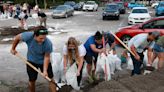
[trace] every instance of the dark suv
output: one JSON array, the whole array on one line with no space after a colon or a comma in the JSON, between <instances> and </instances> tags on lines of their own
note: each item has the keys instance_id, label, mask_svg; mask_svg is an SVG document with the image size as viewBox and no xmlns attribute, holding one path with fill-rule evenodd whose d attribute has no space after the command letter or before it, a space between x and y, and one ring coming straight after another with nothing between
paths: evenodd
<instances>
[{"instance_id":1,"label":"dark suv","mask_svg":"<svg viewBox=\"0 0 164 92\"><path fill-rule=\"evenodd\" d=\"M119 7L120 14L125 14L126 12L126 8L124 7L124 3L122 2L117 2L117 3Z\"/></svg>"},{"instance_id":2,"label":"dark suv","mask_svg":"<svg viewBox=\"0 0 164 92\"><path fill-rule=\"evenodd\" d=\"M110 17L113 17L117 19L118 20L119 20L120 14L119 10L119 6L117 4L113 3L109 4L107 4L102 15L103 19L104 20Z\"/></svg>"}]
</instances>

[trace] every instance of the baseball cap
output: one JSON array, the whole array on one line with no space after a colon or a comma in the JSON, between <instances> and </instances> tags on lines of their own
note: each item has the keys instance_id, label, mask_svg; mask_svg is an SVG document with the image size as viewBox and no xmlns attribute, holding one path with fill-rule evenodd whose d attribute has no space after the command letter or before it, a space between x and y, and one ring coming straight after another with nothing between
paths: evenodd
<instances>
[{"instance_id":1,"label":"baseball cap","mask_svg":"<svg viewBox=\"0 0 164 92\"><path fill-rule=\"evenodd\" d=\"M155 37L156 41L159 37L160 35L160 32L156 31L153 31L151 34Z\"/></svg>"}]
</instances>

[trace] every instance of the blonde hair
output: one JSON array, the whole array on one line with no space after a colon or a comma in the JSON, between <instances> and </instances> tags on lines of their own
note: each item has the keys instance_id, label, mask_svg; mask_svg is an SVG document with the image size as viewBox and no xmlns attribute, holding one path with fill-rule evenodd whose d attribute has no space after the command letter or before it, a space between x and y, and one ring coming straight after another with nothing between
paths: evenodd
<instances>
[{"instance_id":1,"label":"blonde hair","mask_svg":"<svg viewBox=\"0 0 164 92\"><path fill-rule=\"evenodd\" d=\"M70 37L68 40L67 44L66 42L67 48L67 53L68 51L67 57L70 64L73 64L73 58L72 51L68 49L70 48L68 48L70 44L74 45L75 47L75 60L78 65L80 59L78 47L80 44L81 43L74 38L75 37Z\"/></svg>"}]
</instances>

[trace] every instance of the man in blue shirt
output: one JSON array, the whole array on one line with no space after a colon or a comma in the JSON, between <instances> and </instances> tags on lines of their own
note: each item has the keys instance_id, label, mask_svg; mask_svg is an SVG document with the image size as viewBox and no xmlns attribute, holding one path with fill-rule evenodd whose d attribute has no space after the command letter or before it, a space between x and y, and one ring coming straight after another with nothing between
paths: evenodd
<instances>
[{"instance_id":1,"label":"man in blue shirt","mask_svg":"<svg viewBox=\"0 0 164 92\"><path fill-rule=\"evenodd\" d=\"M35 28L34 32L26 32L19 34L16 36L11 49L11 53L15 55L17 53L16 48L19 42L22 41L26 43L28 48L27 56L27 60L33 65L37 68L41 68L40 69L43 73L44 76L47 76L52 79L53 77L52 67L50 63L50 54L52 51L52 44L51 42L46 36L48 33L47 29L45 27L41 26ZM29 77L29 92L35 92L35 82L37 78L37 72L27 65L27 73ZM56 87L51 81L49 84L51 92L56 92Z\"/></svg>"},{"instance_id":2,"label":"man in blue shirt","mask_svg":"<svg viewBox=\"0 0 164 92\"><path fill-rule=\"evenodd\" d=\"M97 31L94 36L89 37L87 41L86 41L84 45L86 49L87 53L86 53L85 57L84 57L87 63L87 70L89 75L93 77L95 75L90 75L93 74L94 74L95 70L94 70L92 74L92 70L91 72L92 65L92 62L94 62L94 66L95 64L96 65L98 54L99 53L106 53L106 49L104 47L103 49L102 36L106 37L105 38L105 44L106 44L108 43L110 47L109 51L110 50L112 50L113 48L115 54L115 43L114 39L115 40L113 36L111 35L113 34L107 33L102 34L98 31ZM93 67L97 68L95 66Z\"/></svg>"}]
</instances>

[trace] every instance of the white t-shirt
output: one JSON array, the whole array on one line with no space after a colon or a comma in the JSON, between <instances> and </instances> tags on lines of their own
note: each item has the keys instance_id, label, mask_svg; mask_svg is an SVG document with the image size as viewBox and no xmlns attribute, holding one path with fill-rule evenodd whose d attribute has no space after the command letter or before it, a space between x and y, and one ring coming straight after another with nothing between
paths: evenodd
<instances>
[{"instance_id":1,"label":"white t-shirt","mask_svg":"<svg viewBox=\"0 0 164 92\"><path fill-rule=\"evenodd\" d=\"M128 45L129 49L133 44L137 50L138 53L142 53L146 47L152 47L154 42L148 42L147 40L148 34L142 33L144 34L139 34L135 36L129 41Z\"/></svg>"},{"instance_id":2,"label":"white t-shirt","mask_svg":"<svg viewBox=\"0 0 164 92\"><path fill-rule=\"evenodd\" d=\"M79 54L80 58L81 57L86 55L86 50L83 44L82 44L78 46ZM67 55L68 51L67 53L67 47L68 46L64 45L63 52L64 55Z\"/></svg>"}]
</instances>

